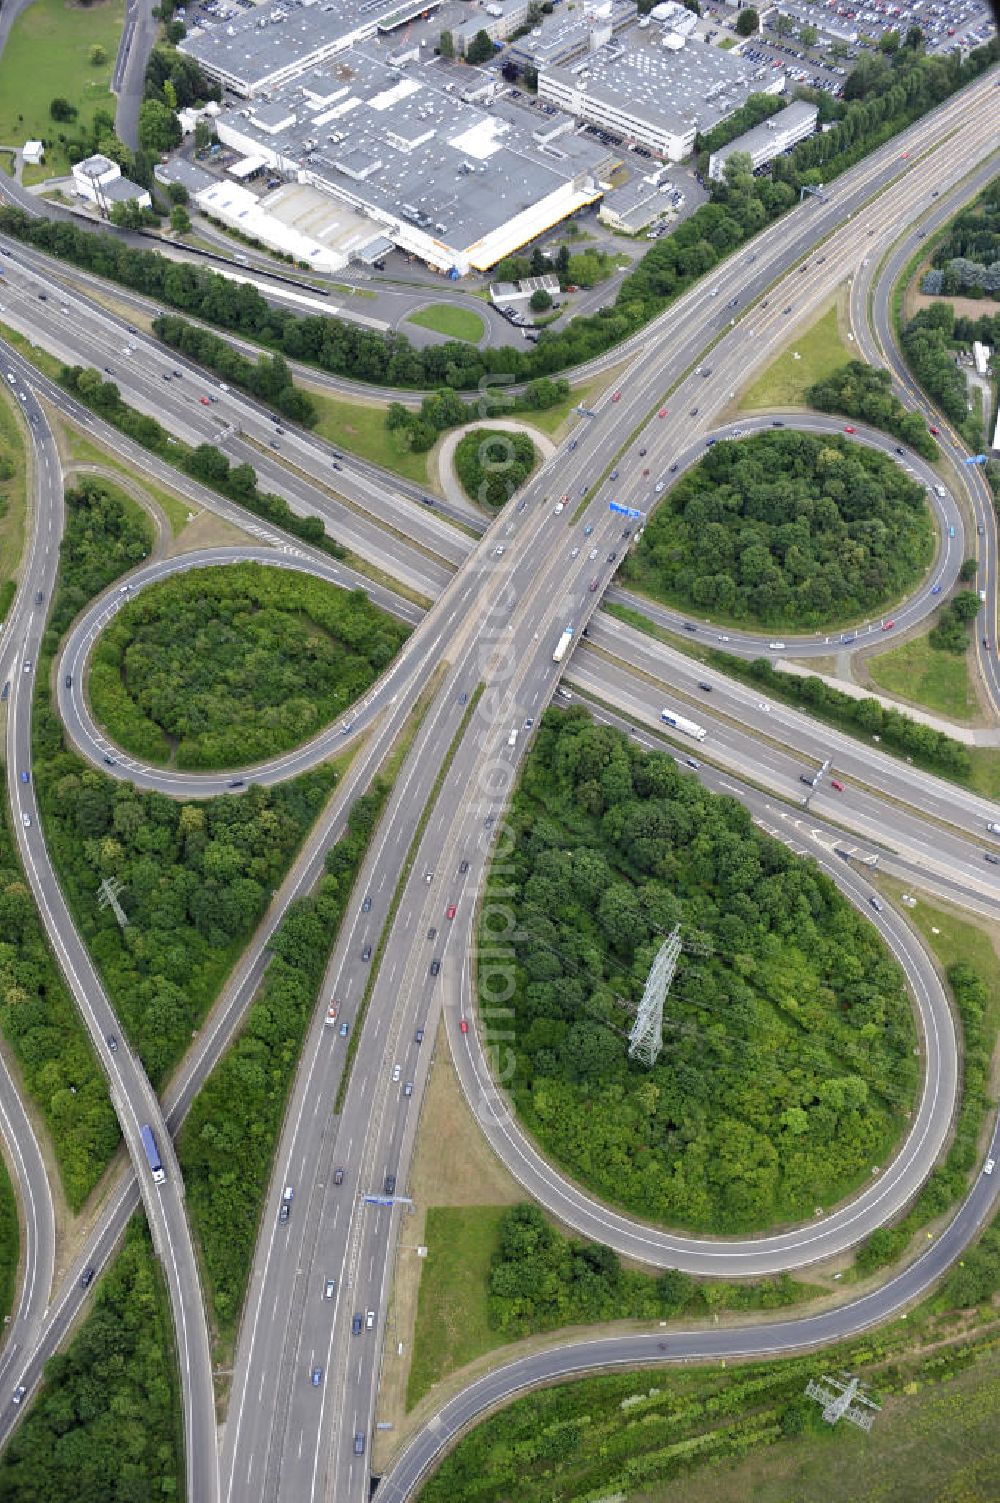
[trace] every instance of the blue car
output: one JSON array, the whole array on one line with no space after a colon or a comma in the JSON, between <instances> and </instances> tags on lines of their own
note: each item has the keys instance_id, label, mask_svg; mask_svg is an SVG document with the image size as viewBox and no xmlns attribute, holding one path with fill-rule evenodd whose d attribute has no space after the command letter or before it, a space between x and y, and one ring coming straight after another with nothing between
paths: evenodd
<instances>
[{"instance_id":1,"label":"blue car","mask_svg":"<svg viewBox=\"0 0 1000 1503\"><path fill-rule=\"evenodd\" d=\"M20 774L20 779L23 784L28 784L30 781L30 773L26 770L22 770Z\"/></svg>"},{"instance_id":2,"label":"blue car","mask_svg":"<svg viewBox=\"0 0 1000 1503\"><path fill-rule=\"evenodd\" d=\"M949 526L948 535L950 538L954 538L956 534L954 526Z\"/></svg>"},{"instance_id":3,"label":"blue car","mask_svg":"<svg viewBox=\"0 0 1000 1503\"><path fill-rule=\"evenodd\" d=\"M348 1037L349 1029L349 1025L346 1021L340 1024L339 1035L344 1038Z\"/></svg>"},{"instance_id":4,"label":"blue car","mask_svg":"<svg viewBox=\"0 0 1000 1503\"><path fill-rule=\"evenodd\" d=\"M938 595L941 591L941 586L939 582L937 582L932 586L931 591L932 595Z\"/></svg>"},{"instance_id":5,"label":"blue car","mask_svg":"<svg viewBox=\"0 0 1000 1503\"><path fill-rule=\"evenodd\" d=\"M311 1382L313 1386L320 1386L323 1378L323 1369L321 1366L317 1366L312 1370L311 1377Z\"/></svg>"}]
</instances>

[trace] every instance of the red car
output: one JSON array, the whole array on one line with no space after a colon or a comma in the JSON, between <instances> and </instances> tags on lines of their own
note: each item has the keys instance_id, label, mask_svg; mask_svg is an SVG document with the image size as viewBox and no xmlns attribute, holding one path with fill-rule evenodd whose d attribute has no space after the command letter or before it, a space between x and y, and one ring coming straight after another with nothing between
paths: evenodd
<instances>
[{"instance_id":1,"label":"red car","mask_svg":"<svg viewBox=\"0 0 1000 1503\"><path fill-rule=\"evenodd\" d=\"M882 631L888 631L894 628L895 624L894 619L891 619L882 624Z\"/></svg>"},{"instance_id":2,"label":"red car","mask_svg":"<svg viewBox=\"0 0 1000 1503\"><path fill-rule=\"evenodd\" d=\"M929 431L933 436L939 436L940 431L938 427L934 426L930 426Z\"/></svg>"},{"instance_id":3,"label":"red car","mask_svg":"<svg viewBox=\"0 0 1000 1503\"><path fill-rule=\"evenodd\" d=\"M842 792L844 791L844 785L836 779L831 779L831 786L835 791Z\"/></svg>"},{"instance_id":4,"label":"red car","mask_svg":"<svg viewBox=\"0 0 1000 1503\"><path fill-rule=\"evenodd\" d=\"M206 396L200 396L199 400L201 404L206 406L211 405L209 398Z\"/></svg>"},{"instance_id":5,"label":"red car","mask_svg":"<svg viewBox=\"0 0 1000 1503\"><path fill-rule=\"evenodd\" d=\"M910 154L909 152L905 152L900 154L900 160L908 160Z\"/></svg>"},{"instance_id":6,"label":"red car","mask_svg":"<svg viewBox=\"0 0 1000 1503\"><path fill-rule=\"evenodd\" d=\"M668 409L665 407L661 407L659 410L658 415L660 418L664 418L668 414Z\"/></svg>"},{"instance_id":7,"label":"red car","mask_svg":"<svg viewBox=\"0 0 1000 1503\"><path fill-rule=\"evenodd\" d=\"M454 919L456 912L456 904L451 904L447 906L446 917L450 920Z\"/></svg>"},{"instance_id":8,"label":"red car","mask_svg":"<svg viewBox=\"0 0 1000 1503\"><path fill-rule=\"evenodd\" d=\"M469 1026L467 1020L463 1017L460 1022L460 1029L463 1034L467 1034Z\"/></svg>"},{"instance_id":9,"label":"red car","mask_svg":"<svg viewBox=\"0 0 1000 1503\"><path fill-rule=\"evenodd\" d=\"M612 402L618 403L621 399L621 391L615 391L612 397Z\"/></svg>"},{"instance_id":10,"label":"red car","mask_svg":"<svg viewBox=\"0 0 1000 1503\"><path fill-rule=\"evenodd\" d=\"M855 434L856 430L854 426L849 425L845 425L844 432L850 434Z\"/></svg>"}]
</instances>

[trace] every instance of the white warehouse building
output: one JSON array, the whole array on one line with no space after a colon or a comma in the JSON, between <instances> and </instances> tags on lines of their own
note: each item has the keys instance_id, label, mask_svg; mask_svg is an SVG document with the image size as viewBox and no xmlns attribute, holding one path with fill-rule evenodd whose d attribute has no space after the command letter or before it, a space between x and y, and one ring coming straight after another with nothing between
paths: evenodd
<instances>
[{"instance_id":1,"label":"white warehouse building","mask_svg":"<svg viewBox=\"0 0 1000 1503\"><path fill-rule=\"evenodd\" d=\"M783 93L785 86L785 71L756 67L738 56L694 40L689 44L672 33L664 47L642 46L631 50L615 42L597 49L571 67L544 68L538 75L538 99L631 143L640 144L672 162L680 161L693 150L696 133L710 130L741 107L752 93Z\"/></svg>"},{"instance_id":2,"label":"white warehouse building","mask_svg":"<svg viewBox=\"0 0 1000 1503\"><path fill-rule=\"evenodd\" d=\"M726 162L735 152L749 155L754 173L816 131L819 107L805 100L796 100L760 124L736 138L709 156L708 177L712 180L722 181Z\"/></svg>"}]
</instances>

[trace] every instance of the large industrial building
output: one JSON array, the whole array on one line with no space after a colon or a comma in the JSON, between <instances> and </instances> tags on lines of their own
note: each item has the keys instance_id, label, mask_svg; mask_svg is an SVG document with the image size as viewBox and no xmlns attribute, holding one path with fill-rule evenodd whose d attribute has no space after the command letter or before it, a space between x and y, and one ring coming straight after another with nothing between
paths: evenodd
<instances>
[{"instance_id":1,"label":"large industrial building","mask_svg":"<svg viewBox=\"0 0 1000 1503\"><path fill-rule=\"evenodd\" d=\"M226 104L214 122L229 179L206 191L205 210L250 236L324 270L336 269L349 259L378 260L391 244L452 276L487 270L609 190L622 142L675 162L690 153L696 135L730 116L754 91L781 92L785 76L689 36L692 13L669 0L641 19L634 0L586 0L546 17L522 39L524 55L538 65L538 110L514 102L498 66L479 69L433 57L442 30L449 29L460 50L479 29L501 40L526 24L529 0L477 0L473 6L438 0L279 0L192 30L179 45L228 91ZM632 228L655 207L650 196L648 205L623 201L618 210ZM250 181L261 173L269 179L264 193Z\"/></svg>"},{"instance_id":2,"label":"large industrial building","mask_svg":"<svg viewBox=\"0 0 1000 1503\"><path fill-rule=\"evenodd\" d=\"M387 37L437 8L440 0L402 0L325 0L320 4L291 0L272 0L224 25L203 29L195 27L179 44L179 50L195 59L206 73L232 92L249 99L272 90L363 41L378 36Z\"/></svg>"},{"instance_id":3,"label":"large industrial building","mask_svg":"<svg viewBox=\"0 0 1000 1503\"><path fill-rule=\"evenodd\" d=\"M697 131L706 132L735 112L753 92L782 93L785 86L784 72L754 67L740 57L698 41L685 42L678 33L669 33L658 47L655 42L632 49L610 42L569 68L547 68L538 74L538 98L583 121L645 147L675 163L691 153Z\"/></svg>"},{"instance_id":4,"label":"large industrial building","mask_svg":"<svg viewBox=\"0 0 1000 1503\"><path fill-rule=\"evenodd\" d=\"M329 192L371 223L371 238L384 237L445 273L485 269L600 196L609 154L597 142L564 126L560 133L548 119L526 117L502 99L492 102L489 112L460 98L457 76L432 68L409 71L391 66L363 48L358 47L270 92L270 97L225 110L215 121L220 142L281 176Z\"/></svg>"},{"instance_id":5,"label":"large industrial building","mask_svg":"<svg viewBox=\"0 0 1000 1503\"><path fill-rule=\"evenodd\" d=\"M749 155L754 173L816 131L819 107L804 100L796 100L755 127L736 138L710 156L708 174L711 180L723 180L726 161L736 152Z\"/></svg>"}]
</instances>

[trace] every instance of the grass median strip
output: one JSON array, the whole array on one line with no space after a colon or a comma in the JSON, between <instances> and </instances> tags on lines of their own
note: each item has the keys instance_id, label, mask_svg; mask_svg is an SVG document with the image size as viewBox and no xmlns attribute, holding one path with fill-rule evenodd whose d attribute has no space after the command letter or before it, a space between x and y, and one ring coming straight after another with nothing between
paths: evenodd
<instances>
[{"instance_id":1,"label":"grass median strip","mask_svg":"<svg viewBox=\"0 0 1000 1503\"><path fill-rule=\"evenodd\" d=\"M368 1006L378 975L381 962L413 864L429 819L454 757L484 690L484 683L479 683L471 696L459 726L444 758L423 810L405 859L375 952L364 994L355 1018L343 1071L333 1109L337 1115L341 1112L349 1083L351 1072ZM440 672L448 665L442 664Z\"/></svg>"}]
</instances>

